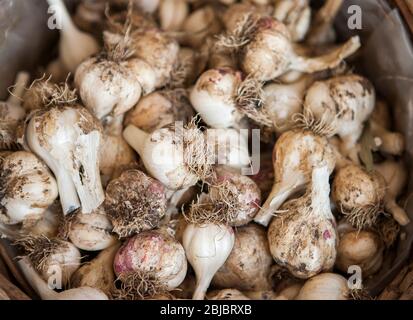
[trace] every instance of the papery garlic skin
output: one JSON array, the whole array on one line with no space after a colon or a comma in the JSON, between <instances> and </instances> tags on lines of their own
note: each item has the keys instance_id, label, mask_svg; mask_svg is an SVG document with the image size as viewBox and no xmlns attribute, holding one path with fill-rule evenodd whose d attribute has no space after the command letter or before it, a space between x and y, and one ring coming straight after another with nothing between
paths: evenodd
<instances>
[{"instance_id":1,"label":"papery garlic skin","mask_svg":"<svg viewBox=\"0 0 413 320\"><path fill-rule=\"evenodd\" d=\"M254 219L254 221L263 225L267 226L271 219L274 212L291 196L295 193L303 189L310 180L313 167L318 165L323 162L327 164L330 173L334 170L335 164L335 158L333 148L329 145L328 140L324 137L318 136L309 131L297 130L288 131L281 135L274 146L273 155L274 172L275 180L272 190L266 201L259 212Z\"/></svg>"},{"instance_id":2,"label":"papery garlic skin","mask_svg":"<svg viewBox=\"0 0 413 320\"><path fill-rule=\"evenodd\" d=\"M235 241L234 232L231 227L218 224L206 224L198 226L194 224L188 224L183 235L183 244L189 262L195 271L197 279L196 289L193 296L193 300L203 300L206 292L214 275L227 259L231 252Z\"/></svg>"},{"instance_id":3,"label":"papery garlic skin","mask_svg":"<svg viewBox=\"0 0 413 320\"><path fill-rule=\"evenodd\" d=\"M70 223L70 226L68 232L68 237L73 244L79 249L89 251L98 251L103 250L113 245L116 241L116 237L112 234L111 234L113 227L109 219L103 209L87 214L77 214Z\"/></svg>"},{"instance_id":4,"label":"papery garlic skin","mask_svg":"<svg viewBox=\"0 0 413 320\"><path fill-rule=\"evenodd\" d=\"M0 220L7 224L17 224L22 222L28 226L32 226L43 217L47 209L55 200L58 196L58 190L56 181L46 166L34 154L24 151L20 151L11 154L0 160Z\"/></svg>"},{"instance_id":5,"label":"papery garlic skin","mask_svg":"<svg viewBox=\"0 0 413 320\"><path fill-rule=\"evenodd\" d=\"M383 260L383 254L384 246L378 234L372 231L364 230L360 231L353 229L346 232L340 232L340 241L337 250L337 258L335 266L339 270L345 273L347 272L349 267L355 265L359 266L362 270L363 277L367 277L377 272L381 268Z\"/></svg>"},{"instance_id":6,"label":"papery garlic skin","mask_svg":"<svg viewBox=\"0 0 413 320\"><path fill-rule=\"evenodd\" d=\"M276 216L272 221L268 230L268 239L272 256L278 264L285 267L296 277L304 279L309 278L321 272L330 270L334 265L336 257L336 249L338 242L335 220L330 208L330 201L329 168L325 165L321 167L313 168L311 187L304 197L286 202L280 209L281 213Z\"/></svg>"},{"instance_id":7,"label":"papery garlic skin","mask_svg":"<svg viewBox=\"0 0 413 320\"><path fill-rule=\"evenodd\" d=\"M266 235L265 229L255 224L251 223L236 230L235 235L235 243L230 255L224 264L215 274L211 284L218 288L232 288L244 291L250 291L267 290L271 289L270 278L270 270L273 260L270 252Z\"/></svg>"},{"instance_id":8,"label":"papery garlic skin","mask_svg":"<svg viewBox=\"0 0 413 320\"><path fill-rule=\"evenodd\" d=\"M169 127L159 129L150 134L146 133L130 124L125 130L123 134L125 139L139 154L146 168L151 175L165 185L168 189L175 190L187 188L197 183L198 177L193 173L189 171L184 161L183 140L178 137L173 128Z\"/></svg>"},{"instance_id":9,"label":"papery garlic skin","mask_svg":"<svg viewBox=\"0 0 413 320\"><path fill-rule=\"evenodd\" d=\"M343 150L345 156L349 154L361 135L363 128L363 124L373 111L375 104L375 91L371 83L365 78L358 75L346 75L332 78L328 80L315 82L307 91L304 103L304 113L309 112L317 119L326 123L332 130L329 135L339 135L343 142Z\"/></svg>"},{"instance_id":10,"label":"papery garlic skin","mask_svg":"<svg viewBox=\"0 0 413 320\"><path fill-rule=\"evenodd\" d=\"M306 281L299 294L295 300L348 300L350 292L347 281L343 276L337 274L329 273L323 273L312 278Z\"/></svg>"},{"instance_id":11,"label":"papery garlic skin","mask_svg":"<svg viewBox=\"0 0 413 320\"><path fill-rule=\"evenodd\" d=\"M128 67L129 61L117 62L104 59L94 58L90 58L84 62L77 68L75 76L75 83L84 104L96 117L100 119L109 114L114 116L118 116L126 112L130 109L139 101L142 91L140 83L134 73L132 69Z\"/></svg>"},{"instance_id":12,"label":"papery garlic skin","mask_svg":"<svg viewBox=\"0 0 413 320\"><path fill-rule=\"evenodd\" d=\"M187 262L184 249L180 243L170 236L160 231L145 231L129 239L118 251L114 260L114 269L115 273L118 277L132 272L152 273L165 286L167 290L172 290L179 286L185 278L187 270Z\"/></svg>"},{"instance_id":13,"label":"papery garlic skin","mask_svg":"<svg viewBox=\"0 0 413 320\"><path fill-rule=\"evenodd\" d=\"M212 128L221 128L238 127L238 124L242 116L236 109L235 101L233 98L236 94L237 87L241 82L241 73L229 68L222 68L218 69L212 69L203 73L198 79L190 94L190 100L194 108L200 115L203 120Z\"/></svg>"},{"instance_id":14,"label":"papery garlic skin","mask_svg":"<svg viewBox=\"0 0 413 320\"><path fill-rule=\"evenodd\" d=\"M43 160L53 172L57 180L60 198L64 214L71 213L82 205L82 213L90 213L104 201L104 195L99 172L98 154L101 141L101 128L98 122L84 107L73 105L60 107L55 107L33 114L26 128L26 138L29 148Z\"/></svg>"}]
</instances>

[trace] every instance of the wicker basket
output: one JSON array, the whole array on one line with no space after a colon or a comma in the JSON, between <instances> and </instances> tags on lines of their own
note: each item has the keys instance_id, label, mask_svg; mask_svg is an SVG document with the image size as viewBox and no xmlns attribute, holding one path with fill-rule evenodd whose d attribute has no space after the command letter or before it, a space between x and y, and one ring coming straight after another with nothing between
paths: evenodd
<instances>
[{"instance_id":1,"label":"wicker basket","mask_svg":"<svg viewBox=\"0 0 413 320\"><path fill-rule=\"evenodd\" d=\"M376 299L381 300L413 300L413 255L404 254L407 256L397 259L398 263L388 270L386 274L382 279L381 283L377 284L371 291ZM21 300L37 299L38 298L32 289L28 284L15 264L14 259L16 253L10 246L8 242L0 239L0 300L6 299ZM387 0L392 6L397 7L403 18L407 28L413 34L413 0ZM411 244L408 244L408 249L410 253Z\"/></svg>"}]
</instances>

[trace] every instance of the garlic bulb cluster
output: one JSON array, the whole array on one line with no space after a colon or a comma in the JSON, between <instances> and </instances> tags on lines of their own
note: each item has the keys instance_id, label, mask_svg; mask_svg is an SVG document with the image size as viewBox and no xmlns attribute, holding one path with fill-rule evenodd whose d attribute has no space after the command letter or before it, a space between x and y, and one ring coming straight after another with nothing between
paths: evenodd
<instances>
[{"instance_id":1,"label":"garlic bulb cluster","mask_svg":"<svg viewBox=\"0 0 413 320\"><path fill-rule=\"evenodd\" d=\"M44 161L53 172L57 181L62 208L65 215L74 211L81 207L83 213L89 213L100 206L104 199L104 195L99 172L99 149L102 137L102 129L100 123L83 107L77 104L75 99L68 100L62 95L68 92L64 91L57 94L52 103L52 108L42 109L31 115L26 128L26 140L31 151Z\"/></svg>"},{"instance_id":2,"label":"garlic bulb cluster","mask_svg":"<svg viewBox=\"0 0 413 320\"><path fill-rule=\"evenodd\" d=\"M10 224L15 224L22 223L27 227L32 226L38 222L44 216L47 209L55 200L58 196L58 190L56 181L46 166L34 154L24 151L19 151L0 158L0 219L3 223Z\"/></svg>"},{"instance_id":3,"label":"garlic bulb cluster","mask_svg":"<svg viewBox=\"0 0 413 320\"><path fill-rule=\"evenodd\" d=\"M165 214L167 202L166 198L165 189L161 183L138 170L127 170L118 178L111 181L106 189L106 197L104 205L107 214L113 225L113 231L121 237L128 237L136 233L155 228L159 226L161 220Z\"/></svg>"},{"instance_id":4,"label":"garlic bulb cluster","mask_svg":"<svg viewBox=\"0 0 413 320\"><path fill-rule=\"evenodd\" d=\"M25 72L21 72L17 75L16 82L10 96L8 100L0 103L0 150L7 150L14 149L18 145L17 138L17 131L19 126L24 120L26 113L24 109L21 104L21 100L24 92L25 87L29 80L29 74Z\"/></svg>"},{"instance_id":5,"label":"garlic bulb cluster","mask_svg":"<svg viewBox=\"0 0 413 320\"><path fill-rule=\"evenodd\" d=\"M220 224L206 223L202 225L188 224L183 235L183 244L188 261L192 266L196 275L196 288L193 297L194 300L203 300L210 284L216 272L222 267L232 251L235 240L233 228Z\"/></svg>"},{"instance_id":6,"label":"garlic bulb cluster","mask_svg":"<svg viewBox=\"0 0 413 320\"><path fill-rule=\"evenodd\" d=\"M299 278L309 278L321 272L330 270L334 265L336 257L336 250L338 242L338 238L336 230L335 219L331 211L329 193L330 189L329 180L330 171L327 165L314 168L312 175L311 184L307 192L303 197L286 202L280 209L280 213L273 219L269 227L268 234L268 239L271 253L276 262L280 265L285 267L295 276Z\"/></svg>"},{"instance_id":7,"label":"garlic bulb cluster","mask_svg":"<svg viewBox=\"0 0 413 320\"><path fill-rule=\"evenodd\" d=\"M266 201L254 219L254 221L263 225L267 226L271 219L274 212L290 197L304 188L311 179L313 168L321 163L326 163L328 169L330 173L334 170L335 164L335 160L334 153L326 138L316 135L310 131L296 129L284 133L277 141L274 147L273 154L273 161L275 180L272 190Z\"/></svg>"},{"instance_id":8,"label":"garlic bulb cluster","mask_svg":"<svg viewBox=\"0 0 413 320\"><path fill-rule=\"evenodd\" d=\"M128 298L128 295L144 297L166 292L177 288L185 278L187 270L187 262L184 249L174 238L160 231L144 231L129 239L118 251L115 257L114 264L114 269L116 276L122 281L122 290L121 295Z\"/></svg>"},{"instance_id":9,"label":"garlic bulb cluster","mask_svg":"<svg viewBox=\"0 0 413 320\"><path fill-rule=\"evenodd\" d=\"M244 291L249 291L268 290L271 288L270 277L270 270L273 260L269 248L265 230L260 226L252 223L245 226L238 228L235 233L235 243L230 255L222 267L216 272L212 281L212 286L220 288L232 288Z\"/></svg>"},{"instance_id":10,"label":"garlic bulb cluster","mask_svg":"<svg viewBox=\"0 0 413 320\"><path fill-rule=\"evenodd\" d=\"M382 211L384 199L386 192L386 184L385 180L381 174L374 170L370 172L364 168L355 164L351 164L338 170L334 178L332 189L332 197L337 207L347 218L350 223L357 228L370 227L374 225Z\"/></svg>"}]
</instances>

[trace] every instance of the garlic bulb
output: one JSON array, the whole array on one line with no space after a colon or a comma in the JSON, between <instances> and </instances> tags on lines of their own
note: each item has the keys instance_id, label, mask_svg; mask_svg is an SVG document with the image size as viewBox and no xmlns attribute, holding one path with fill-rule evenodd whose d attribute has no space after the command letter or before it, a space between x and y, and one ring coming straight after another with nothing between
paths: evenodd
<instances>
[{"instance_id":1,"label":"garlic bulb","mask_svg":"<svg viewBox=\"0 0 413 320\"><path fill-rule=\"evenodd\" d=\"M335 226L335 220L330 208L330 201L329 194L330 190L329 179L330 170L327 165L325 165L313 169L311 184L307 192L303 197L286 202L280 209L281 213L274 218L271 223L268 230L268 239L271 253L276 262L280 265L285 267L296 277L305 279L313 276L321 272L330 270L334 265L336 257L336 249L338 242Z\"/></svg>"},{"instance_id":2,"label":"garlic bulb","mask_svg":"<svg viewBox=\"0 0 413 320\"><path fill-rule=\"evenodd\" d=\"M17 262L25 277L31 286L43 300L108 300L108 297L100 290L94 288L88 287L84 287L67 290L58 293L51 289L47 283L41 278L31 264L30 260L26 257Z\"/></svg>"},{"instance_id":3,"label":"garlic bulb","mask_svg":"<svg viewBox=\"0 0 413 320\"><path fill-rule=\"evenodd\" d=\"M331 273L323 273L312 278L306 281L299 294L295 300L348 300L349 295L350 291L348 287L347 280L342 276L337 274Z\"/></svg>"},{"instance_id":4,"label":"garlic bulb","mask_svg":"<svg viewBox=\"0 0 413 320\"><path fill-rule=\"evenodd\" d=\"M135 73L135 69L129 66L133 63L130 40L128 35L123 36L111 34L107 32L105 34L105 50L100 56L87 59L77 68L75 76L75 83L85 107L89 109L97 118L101 119L105 116L110 114L116 117L126 112L130 109L139 101L142 91L141 85Z\"/></svg>"},{"instance_id":5,"label":"garlic bulb","mask_svg":"<svg viewBox=\"0 0 413 320\"><path fill-rule=\"evenodd\" d=\"M260 17L253 14L249 14L243 16L236 28L220 38L219 44L222 48L226 48L231 51L242 52L241 63L242 70L247 74L251 75L260 81L268 81L276 78L292 70L308 73L312 73L337 67L343 60L357 51L360 46L360 40L357 36L350 39L347 42L325 54L317 57L307 57L299 55L294 49L289 31L284 24L271 17L265 16Z\"/></svg>"},{"instance_id":6,"label":"garlic bulb","mask_svg":"<svg viewBox=\"0 0 413 320\"><path fill-rule=\"evenodd\" d=\"M180 30L185 20L189 13L189 5L186 0L161 0L159 8L159 16L160 24L162 29L168 31L176 31Z\"/></svg>"},{"instance_id":7,"label":"garlic bulb","mask_svg":"<svg viewBox=\"0 0 413 320\"><path fill-rule=\"evenodd\" d=\"M0 150L4 149L9 150L15 148L17 144L17 134L16 132L18 127L23 121L26 115L25 111L21 105L21 99L23 95L24 90L29 80L29 74L25 72L21 72L17 75L16 82L10 96L8 100L0 103Z\"/></svg>"},{"instance_id":8,"label":"garlic bulb","mask_svg":"<svg viewBox=\"0 0 413 320\"><path fill-rule=\"evenodd\" d=\"M186 93L179 89L170 91L169 90L157 91L147 95L141 99L135 107L126 114L125 121L126 126L131 124L139 128L144 131L149 133L175 122L176 121L182 121L187 124L193 117L195 115L191 106L186 96Z\"/></svg>"},{"instance_id":9,"label":"garlic bulb","mask_svg":"<svg viewBox=\"0 0 413 320\"><path fill-rule=\"evenodd\" d=\"M212 281L213 286L219 288L232 288L244 291L249 291L268 290L271 288L270 277L270 270L273 260L269 248L265 230L260 226L252 223L237 229L235 233L235 243L230 255L222 267L216 273Z\"/></svg>"},{"instance_id":10,"label":"garlic bulb","mask_svg":"<svg viewBox=\"0 0 413 320\"><path fill-rule=\"evenodd\" d=\"M309 128L326 135L331 136L337 134L343 142L342 152L344 156L350 155L355 162L358 157L350 152L354 152L354 147L363 130L363 124L373 111L375 103L375 91L371 83L365 78L358 75L345 75L332 78L327 80L315 82L307 91L304 103L304 113L305 122Z\"/></svg>"},{"instance_id":11,"label":"garlic bulb","mask_svg":"<svg viewBox=\"0 0 413 320\"><path fill-rule=\"evenodd\" d=\"M220 224L207 223L202 225L188 224L183 235L183 244L187 257L195 272L197 280L196 289L193 296L193 300L203 300L206 292L214 275L225 262L231 253L235 241L234 232L231 227Z\"/></svg>"},{"instance_id":12,"label":"garlic bulb","mask_svg":"<svg viewBox=\"0 0 413 320\"><path fill-rule=\"evenodd\" d=\"M279 21L283 22L286 26L291 36L292 41L297 42L302 41L305 37L310 27L311 19L311 8L308 0L278 0L275 4L274 10L273 17Z\"/></svg>"},{"instance_id":13,"label":"garlic bulb","mask_svg":"<svg viewBox=\"0 0 413 320\"><path fill-rule=\"evenodd\" d=\"M241 81L242 77L240 72L227 68L222 68L218 69L212 69L205 72L200 76L190 94L190 100L193 107L200 115L204 122L213 128L222 128L237 127L242 115L237 111L235 102L232 98L236 93L237 88Z\"/></svg>"},{"instance_id":14,"label":"garlic bulb","mask_svg":"<svg viewBox=\"0 0 413 320\"><path fill-rule=\"evenodd\" d=\"M122 281L122 290L121 295L146 297L172 290L178 287L185 278L187 270L187 262L184 249L174 238L160 231L144 231L128 240L119 250L115 257L114 264L114 270L116 275Z\"/></svg>"},{"instance_id":15,"label":"garlic bulb","mask_svg":"<svg viewBox=\"0 0 413 320\"><path fill-rule=\"evenodd\" d=\"M364 230L359 231L354 229L352 229L339 232L340 241L337 250L336 268L342 272L347 273L350 266L355 265L359 266L362 270L363 277L367 277L376 272L380 269L383 261L383 251L384 247L379 235L372 231Z\"/></svg>"},{"instance_id":16,"label":"garlic bulb","mask_svg":"<svg viewBox=\"0 0 413 320\"><path fill-rule=\"evenodd\" d=\"M115 276L113 269L113 264L115 256L120 246L120 242L116 242L116 243L100 252L99 255L89 262L81 266L71 277L71 286L75 288L87 286L98 289L104 292L106 295L111 296L114 290Z\"/></svg>"},{"instance_id":17,"label":"garlic bulb","mask_svg":"<svg viewBox=\"0 0 413 320\"><path fill-rule=\"evenodd\" d=\"M113 227L104 210L101 206L100 208L91 213L87 214L77 213L74 217L69 219L67 236L74 245L81 250L92 251L98 251L103 250L111 246L116 242L116 237L110 233Z\"/></svg>"},{"instance_id":18,"label":"garlic bulb","mask_svg":"<svg viewBox=\"0 0 413 320\"><path fill-rule=\"evenodd\" d=\"M60 227L63 216L61 206L59 202L55 201L45 212L41 219L36 222L38 223L23 231L26 233L35 236L43 236L49 238L53 238L57 236L59 231L59 227Z\"/></svg>"},{"instance_id":19,"label":"garlic bulb","mask_svg":"<svg viewBox=\"0 0 413 320\"><path fill-rule=\"evenodd\" d=\"M53 92L55 92L55 83L54 85L50 79L38 79L33 82L25 92L23 98L23 102L22 107L26 110L27 115L34 111L45 107L52 98Z\"/></svg>"},{"instance_id":20,"label":"garlic bulb","mask_svg":"<svg viewBox=\"0 0 413 320\"><path fill-rule=\"evenodd\" d=\"M35 268L44 280L48 281L50 277L54 277L60 281L62 286L64 286L68 284L73 273L79 268L81 261L81 256L80 252L72 243L55 238L49 239L43 236L27 236L17 240L16 243L23 248L23 249L32 262Z\"/></svg>"},{"instance_id":21,"label":"garlic bulb","mask_svg":"<svg viewBox=\"0 0 413 320\"><path fill-rule=\"evenodd\" d=\"M387 212L391 213L393 217L400 225L405 226L411 221L406 212L402 207L397 204L396 200L398 196L402 193L407 182L408 175L405 167L401 161L396 162L396 161L387 160L379 164L374 165L375 170L376 170L384 177L387 187L385 191L384 202L384 207Z\"/></svg>"},{"instance_id":22,"label":"garlic bulb","mask_svg":"<svg viewBox=\"0 0 413 320\"><path fill-rule=\"evenodd\" d=\"M0 159L0 221L7 224L17 224L22 222L26 226L32 226L44 216L47 209L55 200L58 196L57 184L54 178L48 169L34 154L24 151L18 151Z\"/></svg>"},{"instance_id":23,"label":"garlic bulb","mask_svg":"<svg viewBox=\"0 0 413 320\"><path fill-rule=\"evenodd\" d=\"M275 181L271 192L263 206L254 219L254 221L263 225L267 226L271 219L274 212L291 196L297 192L304 189L306 185L310 180L313 167L318 165L323 162L326 163L330 173L332 172L335 166L335 160L334 153L326 138L316 135L309 131L298 130L286 131L277 141L274 147L273 154L273 161Z\"/></svg>"},{"instance_id":24,"label":"garlic bulb","mask_svg":"<svg viewBox=\"0 0 413 320\"><path fill-rule=\"evenodd\" d=\"M113 231L121 237L127 237L140 232L158 227L166 211L166 202L165 189L161 183L147 176L142 172L138 170L127 170L118 178L111 181L106 189L106 197L104 206L107 214L113 225Z\"/></svg>"},{"instance_id":25,"label":"garlic bulb","mask_svg":"<svg viewBox=\"0 0 413 320\"><path fill-rule=\"evenodd\" d=\"M77 104L72 96L70 101L61 96L56 98L63 101L54 101L50 109L42 109L31 115L26 130L26 138L29 148L43 160L53 172L56 178L63 210L65 215L74 211L82 206L82 213L90 213L104 201L104 195L99 173L99 149L101 142L101 127L98 121L83 107ZM66 90L61 94L67 94Z\"/></svg>"},{"instance_id":26,"label":"garlic bulb","mask_svg":"<svg viewBox=\"0 0 413 320\"><path fill-rule=\"evenodd\" d=\"M352 164L338 170L335 176L332 187L332 197L338 209L346 216L348 221L359 230L365 227L371 227L375 224L382 210L384 199L386 192L386 183L382 175L378 172L374 170L370 172L358 165Z\"/></svg>"},{"instance_id":27,"label":"garlic bulb","mask_svg":"<svg viewBox=\"0 0 413 320\"><path fill-rule=\"evenodd\" d=\"M138 30L132 34L133 43L132 49L134 50L134 56L144 61L151 67L155 74L155 87L160 88L166 85L169 81L174 67L178 59L179 49L178 43L172 38L162 31L152 28L153 29L142 30ZM135 70L140 71L140 68L136 67Z\"/></svg>"},{"instance_id":28,"label":"garlic bulb","mask_svg":"<svg viewBox=\"0 0 413 320\"><path fill-rule=\"evenodd\" d=\"M60 22L61 20L61 39L59 43L59 57L65 68L70 72L74 73L79 64L87 58L99 51L99 46L95 39L91 36L78 30L71 18L69 13L66 8L63 0L48 0L49 5L54 11Z\"/></svg>"},{"instance_id":29,"label":"garlic bulb","mask_svg":"<svg viewBox=\"0 0 413 320\"><path fill-rule=\"evenodd\" d=\"M218 220L235 227L246 225L253 219L259 208L261 201L261 193L258 187L253 180L246 176L242 175L235 170L228 167L220 166L215 169L214 178L210 180L209 193L203 197L201 196L197 203L191 205L191 215L195 215L199 214L203 215L205 210L208 212L207 216L217 215Z\"/></svg>"},{"instance_id":30,"label":"garlic bulb","mask_svg":"<svg viewBox=\"0 0 413 320\"><path fill-rule=\"evenodd\" d=\"M312 77L305 76L297 81L289 84L281 84L273 82L267 84L263 87L264 93L264 97L263 108L266 109L271 119L274 123L274 130L279 134L292 129L295 125L293 118L295 114L302 112L302 106L306 89L310 85L313 80Z\"/></svg>"},{"instance_id":31,"label":"garlic bulb","mask_svg":"<svg viewBox=\"0 0 413 320\"><path fill-rule=\"evenodd\" d=\"M214 10L212 7L208 5L195 10L191 13L189 15L184 22L182 29L186 34L184 37L183 42L189 46L195 48L200 47L208 36L212 36L216 34L221 30L221 26Z\"/></svg>"},{"instance_id":32,"label":"garlic bulb","mask_svg":"<svg viewBox=\"0 0 413 320\"><path fill-rule=\"evenodd\" d=\"M209 172L209 167L207 163L208 156L203 133L198 129L192 125L185 127L180 127L178 122L155 131L150 134L146 133L132 125L130 125L125 129L123 134L125 139L139 154L144 164L146 169L151 175L162 183L169 189L173 190L184 189L194 185L202 177L208 176Z\"/></svg>"}]
</instances>

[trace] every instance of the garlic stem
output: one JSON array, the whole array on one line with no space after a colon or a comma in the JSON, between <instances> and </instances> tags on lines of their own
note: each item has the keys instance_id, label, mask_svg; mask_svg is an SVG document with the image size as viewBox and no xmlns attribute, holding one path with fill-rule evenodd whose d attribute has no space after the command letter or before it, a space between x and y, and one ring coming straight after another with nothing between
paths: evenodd
<instances>
[{"instance_id":1,"label":"garlic stem","mask_svg":"<svg viewBox=\"0 0 413 320\"><path fill-rule=\"evenodd\" d=\"M21 104L21 99L24 93L25 88L28 83L30 79L30 77L29 73L25 72L19 72L17 76L15 85L9 98L6 102L11 105L16 105L20 106Z\"/></svg>"},{"instance_id":2,"label":"garlic stem","mask_svg":"<svg viewBox=\"0 0 413 320\"><path fill-rule=\"evenodd\" d=\"M213 276L213 274L204 274L201 278L197 280L196 285L196 289L193 295L193 300L204 300L207 290L212 280Z\"/></svg>"},{"instance_id":3,"label":"garlic stem","mask_svg":"<svg viewBox=\"0 0 413 320\"><path fill-rule=\"evenodd\" d=\"M138 152L138 154L142 154L144 152L144 148L146 141L149 136L149 134L138 128L133 125L128 125L130 126L127 126L123 133L123 136L130 146Z\"/></svg>"}]
</instances>

